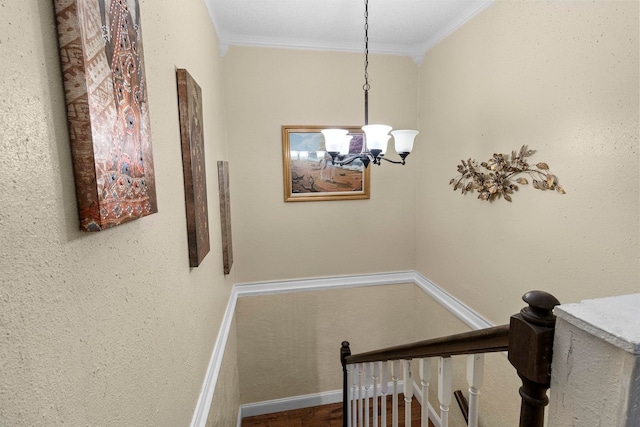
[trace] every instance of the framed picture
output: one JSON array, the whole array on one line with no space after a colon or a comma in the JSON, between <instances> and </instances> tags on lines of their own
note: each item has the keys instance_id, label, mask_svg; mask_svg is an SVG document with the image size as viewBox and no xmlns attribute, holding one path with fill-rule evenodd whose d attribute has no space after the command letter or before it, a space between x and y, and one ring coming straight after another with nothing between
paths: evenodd
<instances>
[{"instance_id":1,"label":"framed picture","mask_svg":"<svg viewBox=\"0 0 640 427\"><path fill-rule=\"evenodd\" d=\"M210 249L208 221L207 195L203 127L202 99L200 87L185 69L176 69L177 78L179 113L185 194L185 201L190 267L198 267Z\"/></svg>"},{"instance_id":2,"label":"framed picture","mask_svg":"<svg viewBox=\"0 0 640 427\"><path fill-rule=\"evenodd\" d=\"M359 159L345 166L334 165L326 151L323 136L320 131L328 126L282 126L283 163L284 175L284 202L320 201L337 200L370 199L370 184L369 171ZM361 152L364 133L359 127L349 126L339 126L339 128L348 130L353 137L350 143L349 153L356 154Z\"/></svg>"},{"instance_id":3,"label":"framed picture","mask_svg":"<svg viewBox=\"0 0 640 427\"><path fill-rule=\"evenodd\" d=\"M80 224L83 231L100 231L157 212L157 207L146 78L144 68L141 20L138 0L117 1L113 0L54 0L55 9L75 182Z\"/></svg>"}]
</instances>

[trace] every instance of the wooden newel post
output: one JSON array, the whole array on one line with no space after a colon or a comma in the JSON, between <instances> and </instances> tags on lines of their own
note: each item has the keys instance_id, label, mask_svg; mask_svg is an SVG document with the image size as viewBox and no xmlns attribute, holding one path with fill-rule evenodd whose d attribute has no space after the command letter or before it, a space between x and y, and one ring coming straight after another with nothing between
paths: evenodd
<instances>
[{"instance_id":1,"label":"wooden newel post","mask_svg":"<svg viewBox=\"0 0 640 427\"><path fill-rule=\"evenodd\" d=\"M542 427L544 420L544 408L549 402L546 393L550 386L552 352L555 327L555 317L552 312L553 308L561 303L552 295L542 291L531 291L524 295L523 299L529 306L522 309L519 314L513 315L510 320L508 359L515 368L523 384L519 391L522 399L519 427Z\"/></svg>"},{"instance_id":2,"label":"wooden newel post","mask_svg":"<svg viewBox=\"0 0 640 427\"><path fill-rule=\"evenodd\" d=\"M347 427L349 419L348 406L348 373L347 369L346 358L351 355L350 345L348 341L343 341L341 345L340 354L340 358L342 366L343 372L343 427Z\"/></svg>"}]
</instances>

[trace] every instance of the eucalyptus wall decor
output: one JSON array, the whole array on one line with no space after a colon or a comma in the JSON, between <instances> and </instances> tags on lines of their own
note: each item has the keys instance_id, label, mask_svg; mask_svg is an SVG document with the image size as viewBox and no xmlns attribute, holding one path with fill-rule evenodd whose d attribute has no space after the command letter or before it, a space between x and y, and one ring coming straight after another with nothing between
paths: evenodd
<instances>
[{"instance_id":1,"label":"eucalyptus wall decor","mask_svg":"<svg viewBox=\"0 0 640 427\"><path fill-rule=\"evenodd\" d=\"M460 189L462 194L478 191L478 199L489 201L502 197L510 203L513 192L518 190L518 184L523 185L529 184L528 178L519 175L527 174L532 181L533 188L541 190L554 190L561 194L565 194L563 187L557 183L557 177L550 172L548 164L541 161L532 166L528 163L527 158L534 154L536 150L530 150L524 144L519 151L512 151L511 155L505 154L495 154L486 162L479 163L474 159L463 160L457 167L459 175L449 181L449 185L453 185L454 192Z\"/></svg>"}]
</instances>

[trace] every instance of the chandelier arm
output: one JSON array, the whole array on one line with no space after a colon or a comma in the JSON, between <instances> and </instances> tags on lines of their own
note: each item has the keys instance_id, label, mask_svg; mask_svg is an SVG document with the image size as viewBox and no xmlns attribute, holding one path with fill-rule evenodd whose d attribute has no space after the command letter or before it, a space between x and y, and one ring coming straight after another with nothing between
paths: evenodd
<instances>
[{"instance_id":1,"label":"chandelier arm","mask_svg":"<svg viewBox=\"0 0 640 427\"><path fill-rule=\"evenodd\" d=\"M406 155L399 161L397 161L391 160L383 156L380 156L376 159L378 159L378 163L376 164L380 164L379 160L384 160L391 163L405 165L405 161Z\"/></svg>"},{"instance_id":2,"label":"chandelier arm","mask_svg":"<svg viewBox=\"0 0 640 427\"><path fill-rule=\"evenodd\" d=\"M362 161L362 157L359 153L358 155L342 156L337 156L336 155L337 159L332 159L332 164L336 165L337 166L344 166L350 164L356 160L361 159ZM342 157L344 158L339 158Z\"/></svg>"}]
</instances>

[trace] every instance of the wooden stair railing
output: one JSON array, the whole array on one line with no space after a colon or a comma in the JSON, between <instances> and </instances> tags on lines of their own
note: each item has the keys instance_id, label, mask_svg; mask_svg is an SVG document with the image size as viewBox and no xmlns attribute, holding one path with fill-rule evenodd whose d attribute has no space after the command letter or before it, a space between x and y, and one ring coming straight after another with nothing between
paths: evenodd
<instances>
[{"instance_id":1,"label":"wooden stair railing","mask_svg":"<svg viewBox=\"0 0 640 427\"><path fill-rule=\"evenodd\" d=\"M554 296L543 291L530 291L521 298L529 305L516 314L510 317L510 324L402 345L352 355L349 342L342 342L340 354L343 371L343 426L347 427L349 415L346 410L348 398L348 389L347 366L359 363L438 357L507 351L509 360L516 370L523 383L519 390L521 398L521 406L519 427L543 427L544 419L544 409L548 403L546 392L550 386L552 351L555 326L555 317L552 312L553 308L560 303Z\"/></svg>"}]
</instances>

